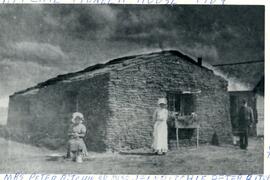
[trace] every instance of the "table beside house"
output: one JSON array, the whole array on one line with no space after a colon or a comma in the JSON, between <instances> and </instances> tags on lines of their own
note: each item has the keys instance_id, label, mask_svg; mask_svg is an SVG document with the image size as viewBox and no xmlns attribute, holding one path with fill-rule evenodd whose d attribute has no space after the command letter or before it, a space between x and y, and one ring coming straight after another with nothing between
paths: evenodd
<instances>
[{"instance_id":1,"label":"table beside house","mask_svg":"<svg viewBox=\"0 0 270 180\"><path fill-rule=\"evenodd\" d=\"M192 123L188 124L183 123L182 119L183 120L195 118L196 117L186 116L182 116L175 119L176 136L177 144L177 148L179 148L179 139L178 132L179 134L179 129L196 129L196 148L200 147L199 146L199 133L200 127L199 123L193 120L192 119Z\"/></svg>"}]
</instances>

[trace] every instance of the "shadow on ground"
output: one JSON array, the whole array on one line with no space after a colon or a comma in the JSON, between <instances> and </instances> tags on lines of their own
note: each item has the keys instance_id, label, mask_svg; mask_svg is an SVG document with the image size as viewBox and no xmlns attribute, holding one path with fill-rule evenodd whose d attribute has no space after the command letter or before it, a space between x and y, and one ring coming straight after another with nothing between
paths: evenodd
<instances>
[{"instance_id":1,"label":"shadow on ground","mask_svg":"<svg viewBox=\"0 0 270 180\"><path fill-rule=\"evenodd\" d=\"M202 145L197 149L193 147L183 147L177 150L170 151L164 156L160 156L154 155L151 151L133 150L132 152L108 153L100 153L90 152L88 157L84 158L84 162L79 164L71 161L68 161L64 158L65 152L52 151L44 148L40 148L11 141L7 141L0 138L0 173L15 173L19 171L26 173L48 173L53 174L57 173L98 174L178 174L240 174L263 174L263 139L255 138L250 138L249 147L247 151L241 150L237 147L230 145L215 146L207 145Z\"/></svg>"}]
</instances>

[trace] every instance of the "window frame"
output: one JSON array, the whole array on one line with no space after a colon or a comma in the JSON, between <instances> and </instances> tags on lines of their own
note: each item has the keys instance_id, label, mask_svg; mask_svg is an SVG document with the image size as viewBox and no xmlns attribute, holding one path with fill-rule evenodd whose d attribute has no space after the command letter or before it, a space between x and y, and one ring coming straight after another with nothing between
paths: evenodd
<instances>
[{"instance_id":1,"label":"window frame","mask_svg":"<svg viewBox=\"0 0 270 180\"><path fill-rule=\"evenodd\" d=\"M181 115L185 115L183 116L190 115L194 112L196 111L196 92L186 91L167 91L166 93L168 104L168 110L171 111L179 113ZM187 103L187 101L188 97L186 96L191 96L192 100L191 103ZM192 108L188 110L187 106L191 106ZM179 106L179 108L176 107Z\"/></svg>"}]
</instances>

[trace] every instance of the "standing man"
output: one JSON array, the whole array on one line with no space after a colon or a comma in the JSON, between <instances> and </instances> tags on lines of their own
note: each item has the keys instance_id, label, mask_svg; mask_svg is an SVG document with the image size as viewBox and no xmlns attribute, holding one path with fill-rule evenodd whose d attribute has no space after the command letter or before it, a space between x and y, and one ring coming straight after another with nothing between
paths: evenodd
<instances>
[{"instance_id":1,"label":"standing man","mask_svg":"<svg viewBox=\"0 0 270 180\"><path fill-rule=\"evenodd\" d=\"M248 143L248 130L250 126L251 128L253 121L254 123L254 117L252 108L248 106L247 101L245 100L242 101L242 106L240 107L239 114L239 128L240 144L240 148L243 149L247 149Z\"/></svg>"}]
</instances>

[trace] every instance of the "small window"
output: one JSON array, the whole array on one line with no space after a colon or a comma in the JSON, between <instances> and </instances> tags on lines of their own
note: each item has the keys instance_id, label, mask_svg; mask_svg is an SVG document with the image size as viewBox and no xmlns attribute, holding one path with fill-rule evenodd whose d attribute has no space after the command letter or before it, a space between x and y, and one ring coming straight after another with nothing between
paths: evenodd
<instances>
[{"instance_id":1,"label":"small window","mask_svg":"<svg viewBox=\"0 0 270 180\"><path fill-rule=\"evenodd\" d=\"M74 91L67 91L66 94L65 98L63 99L63 103L64 103L66 108L70 111L79 111L79 105L78 92Z\"/></svg>"},{"instance_id":2,"label":"small window","mask_svg":"<svg viewBox=\"0 0 270 180\"><path fill-rule=\"evenodd\" d=\"M29 115L30 113L30 101L27 99L21 99L21 101L19 105L17 107L15 106L17 111L20 111L18 112L22 113L26 115Z\"/></svg>"},{"instance_id":3,"label":"small window","mask_svg":"<svg viewBox=\"0 0 270 180\"><path fill-rule=\"evenodd\" d=\"M176 92L169 92L167 93L168 105L168 110L171 111L178 112L182 115L189 115L193 112L195 112L195 94L190 93Z\"/></svg>"}]
</instances>

